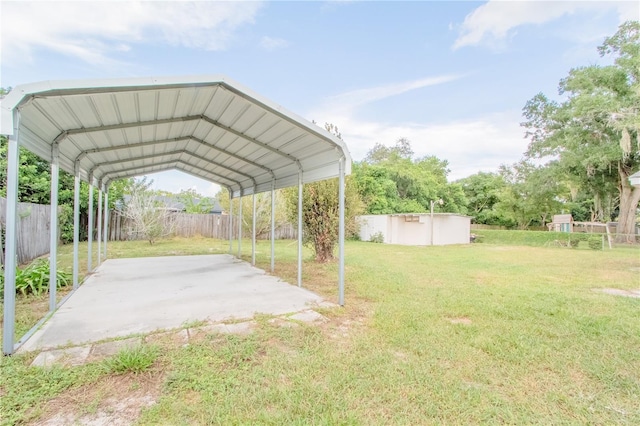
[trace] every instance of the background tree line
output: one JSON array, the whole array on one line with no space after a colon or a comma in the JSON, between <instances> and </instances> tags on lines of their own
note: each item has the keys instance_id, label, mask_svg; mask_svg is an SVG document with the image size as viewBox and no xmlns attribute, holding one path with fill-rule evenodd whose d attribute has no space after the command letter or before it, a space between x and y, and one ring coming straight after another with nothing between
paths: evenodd
<instances>
[{"instance_id":1,"label":"background tree line","mask_svg":"<svg viewBox=\"0 0 640 426\"><path fill-rule=\"evenodd\" d=\"M631 20L621 25L614 35L605 39L598 51L611 65L592 65L573 69L559 83L560 101L554 101L541 92L525 103L523 110L525 135L530 143L521 160L511 165L504 165L496 172L480 172L454 182L448 181L448 161L432 156L416 157L408 139L400 138L391 147L378 142L362 160L353 164L352 173L346 180L347 233L356 235L355 215L362 214L413 213L428 212L434 200L436 211L471 215L475 223L523 229L548 224L554 214L569 213L578 221L619 221L618 233L632 235L636 227L640 189L631 187L627 178L640 167L640 22ZM313 248L319 261L331 260L337 236L337 180L304 185L303 212L305 242ZM50 167L49 163L24 150L20 150L20 201L49 204ZM61 171L59 202L63 209L62 219L63 239L69 241L73 196L73 176ZM277 221L297 221L297 188L277 192ZM124 203L125 196L140 186L134 179L112 182L110 189L110 204ZM188 212L207 212L211 201L191 190L178 195ZM270 194L260 194L258 198L259 232L268 232L270 212ZM6 138L0 139L0 196L6 193ZM251 222L251 199L243 200L244 224L248 232ZM228 194L223 190L216 196L224 210L229 209ZM88 187L83 182L81 197L82 211L87 211ZM339 138L338 128L327 123L324 127Z\"/></svg>"}]
</instances>

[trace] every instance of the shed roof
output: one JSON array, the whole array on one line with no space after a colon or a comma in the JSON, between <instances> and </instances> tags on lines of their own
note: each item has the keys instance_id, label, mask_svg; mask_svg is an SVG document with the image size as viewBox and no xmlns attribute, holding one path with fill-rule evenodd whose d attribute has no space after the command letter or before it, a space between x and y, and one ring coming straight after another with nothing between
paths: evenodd
<instances>
[{"instance_id":1,"label":"shed roof","mask_svg":"<svg viewBox=\"0 0 640 426\"><path fill-rule=\"evenodd\" d=\"M350 174L351 158L345 143L325 130L221 75L210 76L52 81L16 86L1 102L1 132L7 136L19 131L20 144L43 159L52 161L54 148L58 148L60 167L73 175L77 167L81 179L100 185L118 179L174 169L218 184L230 190L234 197L295 185L301 171L303 184L339 176L339 159L345 157L345 172Z\"/></svg>"}]
</instances>

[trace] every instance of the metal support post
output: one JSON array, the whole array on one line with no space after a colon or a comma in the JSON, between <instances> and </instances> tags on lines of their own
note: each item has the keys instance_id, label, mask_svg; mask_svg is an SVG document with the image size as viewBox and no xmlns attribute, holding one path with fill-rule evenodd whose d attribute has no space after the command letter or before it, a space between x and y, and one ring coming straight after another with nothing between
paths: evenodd
<instances>
[{"instance_id":1,"label":"metal support post","mask_svg":"<svg viewBox=\"0 0 640 426\"><path fill-rule=\"evenodd\" d=\"M104 258L106 262L108 256L107 251L107 246L109 227L108 228L109 218L109 214L108 191L108 186L105 186L104 193L104 225L103 240Z\"/></svg>"},{"instance_id":2,"label":"metal support post","mask_svg":"<svg viewBox=\"0 0 640 426\"><path fill-rule=\"evenodd\" d=\"M270 259L270 263L271 273L274 273L275 265L275 205L275 181L272 181L271 198L271 235L270 242L271 248Z\"/></svg>"},{"instance_id":3,"label":"metal support post","mask_svg":"<svg viewBox=\"0 0 640 426\"><path fill-rule=\"evenodd\" d=\"M98 183L98 193L97 216L97 263L99 267L102 261L102 251L101 247L102 241L102 216L103 202L102 204L103 197L103 193L101 183Z\"/></svg>"},{"instance_id":4,"label":"metal support post","mask_svg":"<svg viewBox=\"0 0 640 426\"><path fill-rule=\"evenodd\" d=\"M4 273L4 302L3 325L3 354L8 355L13 354L14 346L15 320L15 285L17 261L16 257L17 247L17 219L18 185L19 143L18 135L19 129L19 114L14 111L14 134L9 136L8 141L7 164L7 201L5 217L5 250Z\"/></svg>"},{"instance_id":5,"label":"metal support post","mask_svg":"<svg viewBox=\"0 0 640 426\"><path fill-rule=\"evenodd\" d=\"M59 157L58 144L54 143L52 146L51 171L51 188L50 201L51 205L50 222L50 277L55 277L57 273L57 256L58 234L58 196L59 190L58 186L59 178ZM49 311L55 311L57 303L57 296L56 294L57 288L55 280L50 280L49 289Z\"/></svg>"},{"instance_id":6,"label":"metal support post","mask_svg":"<svg viewBox=\"0 0 640 426\"><path fill-rule=\"evenodd\" d=\"M239 198L239 203L238 224L238 258L241 259L241 255L242 235L242 231L243 219L242 215L243 205L243 195L241 192L241 196Z\"/></svg>"},{"instance_id":7,"label":"metal support post","mask_svg":"<svg viewBox=\"0 0 640 426\"><path fill-rule=\"evenodd\" d=\"M256 201L255 186L254 188L254 192L252 195L252 251L252 265L255 266L256 262Z\"/></svg>"},{"instance_id":8,"label":"metal support post","mask_svg":"<svg viewBox=\"0 0 640 426\"><path fill-rule=\"evenodd\" d=\"M342 157L339 162L339 305L344 307L344 292L345 258L345 181L345 158Z\"/></svg>"},{"instance_id":9,"label":"metal support post","mask_svg":"<svg viewBox=\"0 0 640 426\"><path fill-rule=\"evenodd\" d=\"M302 212L303 204L303 186L302 171L300 171L298 178L298 259L297 278L298 286L301 287L302 285L302 238L303 226L302 222L303 216Z\"/></svg>"},{"instance_id":10,"label":"metal support post","mask_svg":"<svg viewBox=\"0 0 640 426\"><path fill-rule=\"evenodd\" d=\"M72 274L73 290L77 289L79 285L79 230L80 226L79 221L80 197L80 173L79 164L77 161L75 165L74 182L74 206L73 231L74 238L73 247L73 276Z\"/></svg>"},{"instance_id":11,"label":"metal support post","mask_svg":"<svg viewBox=\"0 0 640 426\"><path fill-rule=\"evenodd\" d=\"M232 244L233 240L233 200L230 188L229 190L229 243L229 254L232 254L233 250Z\"/></svg>"},{"instance_id":12,"label":"metal support post","mask_svg":"<svg viewBox=\"0 0 640 426\"><path fill-rule=\"evenodd\" d=\"M91 175L89 178L89 189L88 212L88 238L87 253L88 257L87 262L87 272L90 273L92 272L92 258L93 254L92 251L92 247L94 231L93 227L94 225L93 220L94 222L93 197L93 189L94 191L93 182L93 178Z\"/></svg>"}]
</instances>

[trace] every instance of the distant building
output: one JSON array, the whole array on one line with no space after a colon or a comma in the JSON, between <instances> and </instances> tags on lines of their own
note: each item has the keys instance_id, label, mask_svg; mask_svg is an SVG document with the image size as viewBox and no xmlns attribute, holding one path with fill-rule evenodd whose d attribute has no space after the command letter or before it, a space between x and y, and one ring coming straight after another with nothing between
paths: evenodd
<instances>
[{"instance_id":1,"label":"distant building","mask_svg":"<svg viewBox=\"0 0 640 426\"><path fill-rule=\"evenodd\" d=\"M470 240L470 229L471 217L452 213L414 213L408 214L371 215L359 216L360 230L360 237L364 242L381 236L384 243L416 246L429 245L469 244Z\"/></svg>"},{"instance_id":2,"label":"distant building","mask_svg":"<svg viewBox=\"0 0 640 426\"><path fill-rule=\"evenodd\" d=\"M571 214L561 214L559 215L554 215L551 223L547 224L549 231L562 232L573 232L573 219Z\"/></svg>"}]
</instances>

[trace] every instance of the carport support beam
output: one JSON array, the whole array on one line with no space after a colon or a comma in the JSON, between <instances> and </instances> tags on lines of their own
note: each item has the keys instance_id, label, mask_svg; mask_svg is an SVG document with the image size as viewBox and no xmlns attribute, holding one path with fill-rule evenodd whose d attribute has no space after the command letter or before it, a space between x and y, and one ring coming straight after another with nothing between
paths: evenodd
<instances>
[{"instance_id":1,"label":"carport support beam","mask_svg":"<svg viewBox=\"0 0 640 426\"><path fill-rule=\"evenodd\" d=\"M108 202L108 186L105 186L104 193L104 231L103 235L104 255L105 261L107 258L107 252L108 230L109 211Z\"/></svg>"},{"instance_id":2,"label":"carport support beam","mask_svg":"<svg viewBox=\"0 0 640 426\"><path fill-rule=\"evenodd\" d=\"M345 159L343 156L339 162L339 305L344 307L344 286L345 264L345 184Z\"/></svg>"},{"instance_id":3,"label":"carport support beam","mask_svg":"<svg viewBox=\"0 0 640 426\"><path fill-rule=\"evenodd\" d=\"M97 216L97 263L98 267L101 263L102 257L101 247L102 241L102 211L103 205L102 200L103 196L102 189L101 185L99 183L98 189L98 193Z\"/></svg>"},{"instance_id":4,"label":"carport support beam","mask_svg":"<svg viewBox=\"0 0 640 426\"><path fill-rule=\"evenodd\" d=\"M231 255L233 251L232 245L233 237L233 200L230 188L229 190L229 243L229 254Z\"/></svg>"},{"instance_id":5,"label":"carport support beam","mask_svg":"<svg viewBox=\"0 0 640 426\"><path fill-rule=\"evenodd\" d=\"M59 163L59 156L58 143L53 143L52 148L51 173L51 187L50 200L51 204L50 221L50 266L49 277L55 277L57 273L57 255L58 233L58 201ZM49 312L56 310L57 301L56 292L57 289L55 279L49 281Z\"/></svg>"},{"instance_id":6,"label":"carport support beam","mask_svg":"<svg viewBox=\"0 0 640 426\"><path fill-rule=\"evenodd\" d=\"M18 180L19 146L18 142L19 114L14 110L14 134L9 136L8 140L7 167L7 198L5 228L4 299L3 328L3 353L6 355L12 355L14 348L15 316L15 284L17 261L16 257L17 243L17 224Z\"/></svg>"},{"instance_id":7,"label":"carport support beam","mask_svg":"<svg viewBox=\"0 0 640 426\"><path fill-rule=\"evenodd\" d=\"M93 232L93 217L94 213L93 208L93 192L94 188L92 182L93 178L91 176L89 179L89 189L88 212L88 231L87 252L88 256L87 263L87 272L90 273L92 272L92 260L93 252L92 254Z\"/></svg>"},{"instance_id":8,"label":"carport support beam","mask_svg":"<svg viewBox=\"0 0 640 426\"><path fill-rule=\"evenodd\" d=\"M79 221L80 193L80 173L79 164L75 163L74 184L74 212L73 225L74 229L73 236L74 234L73 253L73 288L74 290L78 288L79 263L79 230L80 226ZM51 277L55 275L50 275Z\"/></svg>"},{"instance_id":9,"label":"carport support beam","mask_svg":"<svg viewBox=\"0 0 640 426\"><path fill-rule=\"evenodd\" d=\"M241 196L239 198L239 203L238 224L238 259L241 259L241 255L242 235L242 225L243 219L242 215L243 205L243 196L241 192Z\"/></svg>"},{"instance_id":10,"label":"carport support beam","mask_svg":"<svg viewBox=\"0 0 640 426\"><path fill-rule=\"evenodd\" d=\"M271 238L270 245L271 243L270 263L271 273L274 273L275 265L275 205L275 181L272 181L271 196Z\"/></svg>"},{"instance_id":11,"label":"carport support beam","mask_svg":"<svg viewBox=\"0 0 640 426\"><path fill-rule=\"evenodd\" d=\"M303 199L303 180L302 171L300 171L298 177L298 265L297 276L298 286L301 287L302 285L302 223L303 213L302 215Z\"/></svg>"},{"instance_id":12,"label":"carport support beam","mask_svg":"<svg viewBox=\"0 0 640 426\"><path fill-rule=\"evenodd\" d=\"M254 191L252 195L252 247L252 266L255 266L256 262L256 201L255 186Z\"/></svg>"}]
</instances>

